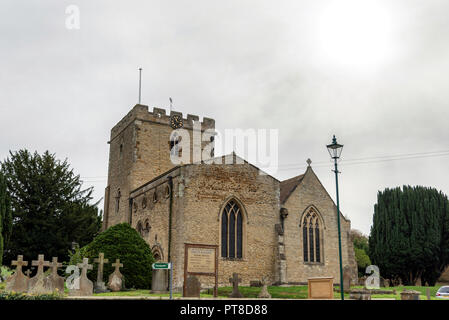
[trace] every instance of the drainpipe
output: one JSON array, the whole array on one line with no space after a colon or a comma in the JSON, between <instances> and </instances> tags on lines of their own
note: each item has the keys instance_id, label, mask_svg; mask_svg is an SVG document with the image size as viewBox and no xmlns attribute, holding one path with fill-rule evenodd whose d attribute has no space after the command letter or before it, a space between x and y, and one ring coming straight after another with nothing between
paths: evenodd
<instances>
[{"instance_id":1,"label":"drainpipe","mask_svg":"<svg viewBox=\"0 0 449 320\"><path fill-rule=\"evenodd\" d=\"M172 233L172 218L173 198L173 184L172 177L170 176L168 177L169 193L169 221L168 240L168 262L171 262L171 251Z\"/></svg>"}]
</instances>

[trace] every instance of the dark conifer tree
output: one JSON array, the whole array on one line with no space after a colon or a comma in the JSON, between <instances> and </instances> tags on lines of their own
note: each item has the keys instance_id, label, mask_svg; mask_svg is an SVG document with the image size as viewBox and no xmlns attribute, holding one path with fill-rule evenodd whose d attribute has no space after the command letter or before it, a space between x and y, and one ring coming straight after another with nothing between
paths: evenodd
<instances>
[{"instance_id":1,"label":"dark conifer tree","mask_svg":"<svg viewBox=\"0 0 449 320\"><path fill-rule=\"evenodd\" d=\"M404 284L413 285L419 278L423 284L434 285L444 269L449 263L449 234L449 202L447 196L433 188L403 186L403 188L387 189L378 193L378 200L374 207L373 223L369 239L369 251L372 262L378 266L382 275L387 278L394 279L401 279Z\"/></svg>"}]
</instances>

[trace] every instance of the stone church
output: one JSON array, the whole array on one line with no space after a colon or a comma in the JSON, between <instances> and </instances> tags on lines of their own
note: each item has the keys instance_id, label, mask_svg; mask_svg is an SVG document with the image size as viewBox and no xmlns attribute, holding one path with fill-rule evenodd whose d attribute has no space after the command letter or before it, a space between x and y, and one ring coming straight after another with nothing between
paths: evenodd
<instances>
[{"instance_id":1,"label":"stone church","mask_svg":"<svg viewBox=\"0 0 449 320\"><path fill-rule=\"evenodd\" d=\"M185 118L178 111L167 114L164 109L154 108L151 113L147 106L138 104L112 128L109 142L110 148L109 157L108 184L105 191L105 201L103 229L126 221L139 232L151 248L157 261L173 263L173 286L177 289L182 288L184 280L184 264L185 244L205 244L218 246L218 285L229 286L229 279L234 272L238 272L244 286L268 276L269 284L306 284L308 278L329 276L334 278L334 284L340 283L336 206L309 164L305 172L282 182L267 174L261 174L260 169L233 153L222 157L222 163L204 161L178 165L172 163L170 155L175 143L170 140L172 129L181 127L193 135L194 125L202 131L215 129L215 120L206 117L200 122L198 116L188 114ZM350 221L341 214L342 257L344 266L351 275L353 280L357 279L357 268L350 232ZM214 284L213 277L200 276L202 286L208 287ZM201 150L205 148L206 142L201 142ZM211 137L209 144L214 143Z\"/></svg>"}]
</instances>

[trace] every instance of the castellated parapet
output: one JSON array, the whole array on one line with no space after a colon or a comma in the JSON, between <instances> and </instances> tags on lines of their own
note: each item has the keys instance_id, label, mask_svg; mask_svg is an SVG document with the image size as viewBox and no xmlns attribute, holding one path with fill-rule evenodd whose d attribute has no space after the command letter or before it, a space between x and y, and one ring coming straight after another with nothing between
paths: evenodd
<instances>
[{"instance_id":1,"label":"castellated parapet","mask_svg":"<svg viewBox=\"0 0 449 320\"><path fill-rule=\"evenodd\" d=\"M129 195L131 191L141 186L149 181L178 165L172 162L170 154L173 143L170 139L173 129L171 125L170 116L179 115L183 120L182 129L188 131L190 137L189 150L182 146L178 149L185 155L190 154L189 162L193 162L193 148L199 144L194 139L194 123L200 124L201 131L214 130L215 126L215 120L204 117L201 123L198 116L187 114L185 119L181 112L174 111L168 112L164 109L154 107L150 113L147 105L136 104L112 129L109 142L109 156L108 185L105 192L105 211L104 228L122 222L130 222L130 214ZM200 140L201 156L206 147L210 148L212 157L214 144L213 140L205 141Z\"/></svg>"},{"instance_id":2,"label":"castellated parapet","mask_svg":"<svg viewBox=\"0 0 449 320\"><path fill-rule=\"evenodd\" d=\"M131 110L128 114L124 117L112 128L111 133L110 141L117 137L122 131L134 121L137 120L151 122L170 126L170 117L173 115L178 115L183 117L182 112L172 111L168 114L166 110L162 108L154 107L152 112L149 111L149 107L145 105L137 104ZM183 128L193 130L193 126L194 122L200 121L199 116L195 115L187 114L186 118L183 118ZM207 117L203 117L203 121L200 122L202 131L215 128L215 120Z\"/></svg>"}]
</instances>

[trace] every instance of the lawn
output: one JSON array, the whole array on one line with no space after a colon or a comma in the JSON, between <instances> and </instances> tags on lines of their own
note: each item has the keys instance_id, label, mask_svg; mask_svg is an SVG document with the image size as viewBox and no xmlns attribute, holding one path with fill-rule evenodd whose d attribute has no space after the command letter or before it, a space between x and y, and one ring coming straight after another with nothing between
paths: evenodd
<instances>
[{"instance_id":1,"label":"lawn","mask_svg":"<svg viewBox=\"0 0 449 320\"><path fill-rule=\"evenodd\" d=\"M396 290L396 294L373 294L371 299L394 299L399 300L401 299L400 294L404 288L408 290L415 290L421 292L420 300L427 300L426 289L429 288L432 301L433 300L443 300L435 297L436 292L440 286L429 287L413 286L401 286L397 287L393 287L379 288L382 290ZM305 286L291 286L287 287L273 286L269 286L268 290L272 297L272 298L289 299L307 299L308 293L308 288ZM170 294L156 294L150 293L150 290L146 289L144 290L130 290L119 292L111 292L98 294L94 294L94 296L111 296L136 297L163 297L168 298ZM245 298L257 298L258 295L261 289L260 287L239 287L240 291ZM222 298L228 297L232 291L232 287L220 287L218 290L218 296ZM201 293L201 298L213 298L213 289L210 289L205 292ZM340 299L340 293L334 291L334 299ZM0 285L0 292L5 289L6 283L2 282ZM174 298L180 298L182 295L176 292L172 294ZM349 299L349 294L345 293L345 298ZM354 288L362 288L362 286L351 287ZM66 297L68 292L66 291Z\"/></svg>"}]
</instances>

